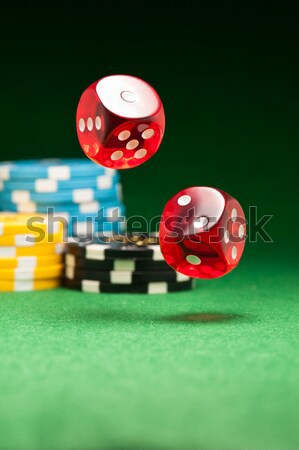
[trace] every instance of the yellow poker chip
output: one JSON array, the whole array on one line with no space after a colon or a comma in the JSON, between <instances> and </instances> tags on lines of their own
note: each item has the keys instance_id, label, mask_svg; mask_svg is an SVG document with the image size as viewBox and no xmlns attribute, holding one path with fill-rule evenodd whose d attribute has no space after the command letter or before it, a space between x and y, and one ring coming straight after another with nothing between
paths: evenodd
<instances>
[{"instance_id":1,"label":"yellow poker chip","mask_svg":"<svg viewBox=\"0 0 299 450\"><path fill-rule=\"evenodd\" d=\"M58 243L60 244L49 244L31 247L27 247L5 246L0 246L0 260L3 259L19 257L28 256L37 256L56 255L60 255L64 252L65 248L64 244Z\"/></svg>"},{"instance_id":2,"label":"yellow poker chip","mask_svg":"<svg viewBox=\"0 0 299 450\"><path fill-rule=\"evenodd\" d=\"M56 288L60 286L60 280L34 280L20 281L11 280L7 281L0 281L0 292L23 292L27 291L46 290L52 289Z\"/></svg>"},{"instance_id":3,"label":"yellow poker chip","mask_svg":"<svg viewBox=\"0 0 299 450\"><path fill-rule=\"evenodd\" d=\"M48 266L33 268L27 268L5 269L0 269L0 283L3 280L42 280L53 279L61 277L64 266L61 263L60 265Z\"/></svg>"},{"instance_id":4,"label":"yellow poker chip","mask_svg":"<svg viewBox=\"0 0 299 450\"><path fill-rule=\"evenodd\" d=\"M53 243L58 243L63 242L63 232L59 231L58 233L49 235L42 231L42 234L38 235L30 233L26 234L14 234L16 235L11 234L0 236L0 246L6 246L27 247L34 247L40 245L45 245Z\"/></svg>"},{"instance_id":5,"label":"yellow poker chip","mask_svg":"<svg viewBox=\"0 0 299 450\"><path fill-rule=\"evenodd\" d=\"M0 271L3 269L28 268L32 268L62 264L63 260L62 255L49 255L43 256L24 256L0 259Z\"/></svg>"},{"instance_id":6,"label":"yellow poker chip","mask_svg":"<svg viewBox=\"0 0 299 450\"><path fill-rule=\"evenodd\" d=\"M45 235L53 235L60 234L63 236L64 229L64 225L61 221L55 220L51 217L45 214L35 213L28 214L18 213L8 213L2 212L0 215L0 237L3 236L21 234L31 234L35 236L41 242L45 237Z\"/></svg>"}]
</instances>

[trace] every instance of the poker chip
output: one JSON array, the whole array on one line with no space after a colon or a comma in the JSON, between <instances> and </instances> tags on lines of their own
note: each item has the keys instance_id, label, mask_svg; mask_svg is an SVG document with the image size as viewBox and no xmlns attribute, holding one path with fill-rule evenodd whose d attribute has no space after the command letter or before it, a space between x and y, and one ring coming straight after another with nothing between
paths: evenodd
<instances>
[{"instance_id":1,"label":"poker chip","mask_svg":"<svg viewBox=\"0 0 299 450\"><path fill-rule=\"evenodd\" d=\"M49 221L49 217L46 215L37 214L39 215L26 214L6 213L0 213L0 237L3 237L9 235L33 233L34 230L38 235L42 231L48 234L55 234L63 231L63 224L59 222Z\"/></svg>"},{"instance_id":2,"label":"poker chip","mask_svg":"<svg viewBox=\"0 0 299 450\"><path fill-rule=\"evenodd\" d=\"M27 256L36 257L52 255L59 255L63 254L65 249L65 245L61 243L56 244L51 244L41 245L33 247L27 247L5 246L0 246L0 260L3 259L21 257Z\"/></svg>"},{"instance_id":3,"label":"poker chip","mask_svg":"<svg viewBox=\"0 0 299 450\"><path fill-rule=\"evenodd\" d=\"M54 193L37 193L26 190L16 190L5 192L0 192L0 200L5 204L35 203L38 205L47 205L65 203L72 203L76 204L85 203L101 200L107 202L110 200L112 201L117 198L119 192L117 187L111 188L113 189L103 191L90 188L80 189L62 190L53 194Z\"/></svg>"},{"instance_id":4,"label":"poker chip","mask_svg":"<svg viewBox=\"0 0 299 450\"><path fill-rule=\"evenodd\" d=\"M5 258L0 258L0 271L3 269L28 268L34 268L38 267L58 265L63 263L63 255L52 255L50 254L45 256L24 256Z\"/></svg>"},{"instance_id":5,"label":"poker chip","mask_svg":"<svg viewBox=\"0 0 299 450\"><path fill-rule=\"evenodd\" d=\"M99 217L108 218L114 214L115 216L125 215L125 208L123 204L117 200L112 202L108 202L104 204L99 202L82 203L77 205L71 204L60 204L54 206L46 205L40 205L25 203L19 206L13 205L9 206L13 209L21 209L24 211L19 211L20 214L31 214L35 213L50 216L55 215L65 216L66 218L75 217L82 219L88 215L88 217ZM38 208L38 212L34 211Z\"/></svg>"},{"instance_id":6,"label":"poker chip","mask_svg":"<svg viewBox=\"0 0 299 450\"><path fill-rule=\"evenodd\" d=\"M97 222L108 221L112 221L125 216L126 211L124 205L116 201L112 203L101 207L99 202L84 204L78 205L78 207L74 207L73 205L70 207L57 208L49 209L47 213L48 217L61 217L67 220L74 219L81 221L86 220L86 218L97 218ZM84 208L85 205L89 207Z\"/></svg>"},{"instance_id":7,"label":"poker chip","mask_svg":"<svg viewBox=\"0 0 299 450\"><path fill-rule=\"evenodd\" d=\"M67 288L81 291L87 293L128 293L163 294L172 292L187 291L193 289L195 285L193 280L191 279L187 281L179 282L154 282L135 284L123 285L125 284L113 284L92 280L85 279L83 280L73 280L63 279L62 285Z\"/></svg>"},{"instance_id":8,"label":"poker chip","mask_svg":"<svg viewBox=\"0 0 299 450\"><path fill-rule=\"evenodd\" d=\"M108 236L102 235L103 236L98 236L98 240L104 243L118 243L123 245L132 244L137 245L135 246L142 247L152 245L159 245L159 233L126 233L124 234L116 234L112 236Z\"/></svg>"},{"instance_id":9,"label":"poker chip","mask_svg":"<svg viewBox=\"0 0 299 450\"><path fill-rule=\"evenodd\" d=\"M62 277L64 268L62 254L64 250L64 246L65 232L66 228L64 223L59 221L54 221L53 218L40 214L32 215L13 213L0 213L0 288L1 292L21 291L25 290L48 289L53 288L58 286Z\"/></svg>"},{"instance_id":10,"label":"poker chip","mask_svg":"<svg viewBox=\"0 0 299 450\"><path fill-rule=\"evenodd\" d=\"M155 261L160 261L164 260L160 248L159 244L152 244L140 246L133 244L124 244L120 242L112 242L113 238L112 236L111 243L107 244L103 243L98 243L101 239L88 243L81 242L69 243L67 245L67 252L87 259L96 260L116 259L117 258L121 259L130 258L147 259ZM104 239L108 241L108 238Z\"/></svg>"},{"instance_id":11,"label":"poker chip","mask_svg":"<svg viewBox=\"0 0 299 450\"><path fill-rule=\"evenodd\" d=\"M20 234L0 236L0 246L5 246L28 247L33 247L39 245L45 245L51 243L59 243L63 241L64 236L62 231L55 234L35 233Z\"/></svg>"},{"instance_id":12,"label":"poker chip","mask_svg":"<svg viewBox=\"0 0 299 450\"><path fill-rule=\"evenodd\" d=\"M54 289L60 286L61 282L60 280L4 280L6 281L1 280L0 285L0 292L19 292L32 291L45 290Z\"/></svg>"},{"instance_id":13,"label":"poker chip","mask_svg":"<svg viewBox=\"0 0 299 450\"><path fill-rule=\"evenodd\" d=\"M70 267L88 270L93 271L129 271L133 272L138 271L154 271L169 270L170 266L163 260L156 261L150 260L136 259L121 259L97 260L88 259L81 257L76 257L75 255L67 253L65 256L65 261L66 265Z\"/></svg>"},{"instance_id":14,"label":"poker chip","mask_svg":"<svg viewBox=\"0 0 299 450\"><path fill-rule=\"evenodd\" d=\"M75 238L75 239L79 238L84 237L90 240L99 233L103 233L110 234L118 233L124 231L125 227L125 223L120 221L114 222L110 222L96 223L87 219L87 220L81 222L77 221L74 222L70 221L68 226L69 230L69 236Z\"/></svg>"},{"instance_id":15,"label":"poker chip","mask_svg":"<svg viewBox=\"0 0 299 450\"><path fill-rule=\"evenodd\" d=\"M194 284L191 278L178 273L166 264L160 252L159 239L158 234L127 234L117 235L109 236L100 235L90 243L81 241L68 243L66 247L65 268L63 287L93 293L135 293L156 294L189 290L193 288Z\"/></svg>"},{"instance_id":16,"label":"poker chip","mask_svg":"<svg viewBox=\"0 0 299 450\"><path fill-rule=\"evenodd\" d=\"M114 222L125 221L125 208L122 206L118 206L117 205L107 208L102 208L95 212L86 213L84 214L80 213L76 213L72 211L58 211L54 213L50 216L56 217L60 217L68 221L73 223L78 222L82 222L87 220L92 221L95 223L101 224L107 222Z\"/></svg>"},{"instance_id":17,"label":"poker chip","mask_svg":"<svg viewBox=\"0 0 299 450\"><path fill-rule=\"evenodd\" d=\"M111 174L115 173L114 169L104 168L102 165L94 164L91 160L87 159L54 159L32 160L26 160L7 162L2 162L0 165L0 180L4 181L11 180L31 180L43 178L54 180L69 180L79 178L86 176L90 177L95 176Z\"/></svg>"},{"instance_id":18,"label":"poker chip","mask_svg":"<svg viewBox=\"0 0 299 450\"><path fill-rule=\"evenodd\" d=\"M64 266L61 264L57 265L32 268L28 267L24 267L12 269L0 269L0 281L5 280L40 280L57 279L62 276Z\"/></svg>"},{"instance_id":19,"label":"poker chip","mask_svg":"<svg viewBox=\"0 0 299 450\"><path fill-rule=\"evenodd\" d=\"M0 247L33 247L41 245L45 245L51 243L63 243L65 227L62 222L48 220L48 217L40 214L35 216L22 214L15 214L11 213L7 214L0 213Z\"/></svg>"},{"instance_id":20,"label":"poker chip","mask_svg":"<svg viewBox=\"0 0 299 450\"><path fill-rule=\"evenodd\" d=\"M83 177L65 180L45 179L41 178L30 180L0 181L0 191L6 191L8 192L22 190L29 191L35 193L55 193L66 190L87 189L99 190L105 192L113 189L113 187L117 186L119 179L119 174L112 170L113 173L109 174L100 175L93 177Z\"/></svg>"},{"instance_id":21,"label":"poker chip","mask_svg":"<svg viewBox=\"0 0 299 450\"><path fill-rule=\"evenodd\" d=\"M18 227L13 236L11 227L11 236L5 232L6 236L2 236L0 220L0 245L10 245L23 246L36 245L32 242L36 240L38 243L57 242L63 241L63 236L67 234L64 230L68 230L68 235L76 237L96 234L101 233L119 233L125 230L125 209L122 204L118 203L105 208L102 208L95 212L82 214L74 210L64 211L56 211L50 214L46 215L49 225L48 229L61 229L60 233L54 235L43 233L46 229L45 225L40 227L40 217L44 217L39 213L35 213L28 214L25 216L31 218L33 214L36 214L38 221L33 222L34 229L39 230L36 233L28 232L27 236L22 233L17 233ZM23 231L27 229L29 227L24 227ZM29 230L33 229L32 225ZM44 234L45 238L42 237Z\"/></svg>"},{"instance_id":22,"label":"poker chip","mask_svg":"<svg viewBox=\"0 0 299 450\"><path fill-rule=\"evenodd\" d=\"M97 235L101 233L119 233L124 231L126 226L125 209L123 205L119 204L116 204L110 207L100 209L94 213L89 213L81 214L71 211L65 212L67 211L57 212L53 213L52 217L58 220L66 221L69 233L69 236L74 237Z\"/></svg>"},{"instance_id":23,"label":"poker chip","mask_svg":"<svg viewBox=\"0 0 299 450\"><path fill-rule=\"evenodd\" d=\"M109 234L123 232L125 228L125 211L119 174L116 170L103 167L94 163L88 159L48 159L44 160L28 160L0 163L0 209L8 213L13 212L25 214L41 214L49 216L62 217L66 228L65 235L72 237L87 236L104 232ZM13 231L15 238L6 238L0 241L0 245L13 246L25 245L21 237L16 236L17 232ZM0 223L0 237L1 239L1 221Z\"/></svg>"},{"instance_id":24,"label":"poker chip","mask_svg":"<svg viewBox=\"0 0 299 450\"><path fill-rule=\"evenodd\" d=\"M85 269L78 269L67 265L65 269L65 278L69 280L83 280L85 279L92 280L114 284L138 284L142 283L163 281L176 282L184 282L190 280L190 277L181 274L175 271L170 269L167 271L123 271L119 271L115 270L111 271L93 271Z\"/></svg>"},{"instance_id":25,"label":"poker chip","mask_svg":"<svg viewBox=\"0 0 299 450\"><path fill-rule=\"evenodd\" d=\"M48 214L53 212L58 213L59 212L72 215L96 214L100 211L104 211L104 215L106 210L111 210L123 206L116 197L115 199L109 199L108 201L94 202L88 202L79 204L67 203L58 203L56 204L54 200L50 203L46 204L38 204L34 202L26 202L18 204L9 203L1 202L1 206L3 210L8 211L23 213L35 213Z\"/></svg>"}]
</instances>

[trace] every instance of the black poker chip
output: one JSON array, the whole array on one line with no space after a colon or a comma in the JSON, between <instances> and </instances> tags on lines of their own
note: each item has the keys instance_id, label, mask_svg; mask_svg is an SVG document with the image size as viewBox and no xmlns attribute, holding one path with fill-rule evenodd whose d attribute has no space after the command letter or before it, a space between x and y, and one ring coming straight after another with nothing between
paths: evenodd
<instances>
[{"instance_id":1,"label":"black poker chip","mask_svg":"<svg viewBox=\"0 0 299 450\"><path fill-rule=\"evenodd\" d=\"M164 261L157 261L146 259L130 258L122 259L124 258L118 259L119 258L104 260L96 260L88 259L69 253L65 255L65 261L66 265L76 268L88 270L101 270L110 271L114 270L123 271L146 271L171 270L171 267Z\"/></svg>"},{"instance_id":2,"label":"black poker chip","mask_svg":"<svg viewBox=\"0 0 299 450\"><path fill-rule=\"evenodd\" d=\"M98 233L93 239L99 243L103 243L107 244L112 243L120 243L124 245L128 245L133 244L140 246L157 245L159 244L159 233L132 233L118 234L114 233L107 235L103 233Z\"/></svg>"},{"instance_id":3,"label":"black poker chip","mask_svg":"<svg viewBox=\"0 0 299 450\"><path fill-rule=\"evenodd\" d=\"M90 260L97 260L101 261L118 258L121 259L129 258L130 259L134 258L151 260L156 261L164 261L164 258L161 252L159 244L155 243L146 245L133 244L124 244L121 242L99 243L97 239L91 243L79 242L72 242L67 244L66 252Z\"/></svg>"},{"instance_id":4,"label":"black poker chip","mask_svg":"<svg viewBox=\"0 0 299 450\"><path fill-rule=\"evenodd\" d=\"M129 271L131 270L123 271L97 271L75 268L71 266L65 266L65 277L69 280L83 280L85 279L98 281L113 284L137 284L151 282L184 282L190 280L190 278L172 269L165 271Z\"/></svg>"},{"instance_id":5,"label":"black poker chip","mask_svg":"<svg viewBox=\"0 0 299 450\"><path fill-rule=\"evenodd\" d=\"M92 293L132 293L159 294L191 290L194 286L194 280L178 273L168 266L163 257L160 248L158 235L133 234L135 235L114 235L107 237L96 237L90 242L72 242L67 245L65 260L66 260L65 277L62 284L67 288Z\"/></svg>"},{"instance_id":6,"label":"black poker chip","mask_svg":"<svg viewBox=\"0 0 299 450\"><path fill-rule=\"evenodd\" d=\"M113 284L92 280L73 280L63 279L62 285L67 288L77 290L88 293L128 293L161 294L183 291L188 291L193 289L195 285L194 280L191 279L183 282L154 282L135 284Z\"/></svg>"}]
</instances>

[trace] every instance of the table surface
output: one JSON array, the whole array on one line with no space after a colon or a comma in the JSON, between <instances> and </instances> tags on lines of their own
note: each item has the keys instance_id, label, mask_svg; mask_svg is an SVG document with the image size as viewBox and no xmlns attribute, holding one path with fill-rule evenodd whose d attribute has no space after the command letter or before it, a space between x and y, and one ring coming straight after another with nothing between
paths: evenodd
<instances>
[{"instance_id":1,"label":"table surface","mask_svg":"<svg viewBox=\"0 0 299 450\"><path fill-rule=\"evenodd\" d=\"M287 259L275 258L247 258L231 275L219 280L201 281L194 292L163 295L95 295L60 289L49 292L0 294L0 449L141 449L294 450L299 448L298 420L299 414L299 369L298 342L299 336L298 265Z\"/></svg>"}]
</instances>

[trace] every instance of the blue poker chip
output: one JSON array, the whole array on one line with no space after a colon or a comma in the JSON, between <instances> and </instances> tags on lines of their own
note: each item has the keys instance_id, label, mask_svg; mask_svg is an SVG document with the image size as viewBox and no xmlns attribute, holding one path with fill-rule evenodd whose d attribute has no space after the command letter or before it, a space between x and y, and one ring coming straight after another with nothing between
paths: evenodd
<instances>
[{"instance_id":1,"label":"blue poker chip","mask_svg":"<svg viewBox=\"0 0 299 450\"><path fill-rule=\"evenodd\" d=\"M104 222L96 223L88 221L80 221L76 222L70 222L68 228L68 236L75 239L77 238L81 239L94 237L98 234L104 233L106 235L115 234L119 234L124 232L126 228L126 224L123 222Z\"/></svg>"},{"instance_id":2,"label":"blue poker chip","mask_svg":"<svg viewBox=\"0 0 299 450\"><path fill-rule=\"evenodd\" d=\"M89 188L105 192L111 190L118 184L119 178L119 173L113 173L111 174L106 174L74 178L69 180L56 180L45 178L39 178L30 180L0 181L0 192L10 192L16 190L21 190L30 191L36 193L55 193L66 190L83 189Z\"/></svg>"},{"instance_id":3,"label":"blue poker chip","mask_svg":"<svg viewBox=\"0 0 299 450\"><path fill-rule=\"evenodd\" d=\"M88 159L43 159L41 160L24 160L9 162L10 161L0 163L0 180L4 181L11 180L20 180L27 179L31 180L37 178L46 178L54 180L70 180L74 178L115 173L114 169L109 169L94 163Z\"/></svg>"},{"instance_id":4,"label":"blue poker chip","mask_svg":"<svg viewBox=\"0 0 299 450\"><path fill-rule=\"evenodd\" d=\"M108 208L102 212L105 214L90 214L82 215L66 213L58 213L54 215L56 221L59 218L63 218L66 222L69 236L77 237L86 236L93 236L108 232L108 234L122 234L126 229L125 206L121 206Z\"/></svg>"},{"instance_id":5,"label":"blue poker chip","mask_svg":"<svg viewBox=\"0 0 299 450\"><path fill-rule=\"evenodd\" d=\"M101 207L101 208L93 212L87 213L83 213L77 209L70 209L63 211L59 211L55 210L53 213L55 217L60 217L66 219L67 221L80 222L88 220L93 221L98 223L106 221L108 222L117 221L124 221L126 210L125 206L119 203L115 203L110 205ZM48 210L47 213L51 215L52 212Z\"/></svg>"},{"instance_id":6,"label":"blue poker chip","mask_svg":"<svg viewBox=\"0 0 299 450\"><path fill-rule=\"evenodd\" d=\"M21 190L5 191L0 193L0 201L6 204L17 204L35 203L39 205L54 205L62 203L71 203L75 204L91 202L99 200L107 201L115 199L122 200L121 185L116 185L111 189L102 191L90 188L82 189L65 190L54 193L37 193L25 190Z\"/></svg>"},{"instance_id":7,"label":"blue poker chip","mask_svg":"<svg viewBox=\"0 0 299 450\"><path fill-rule=\"evenodd\" d=\"M22 204L4 203L0 202L0 209L3 211L13 212L28 213L37 213L46 214L50 212L59 213L67 213L75 215L91 215L96 214L103 209L105 211L111 208L123 207L122 203L117 199L110 199L106 201L98 201L79 204L64 203L58 204L53 203L46 204L26 203Z\"/></svg>"}]
</instances>

